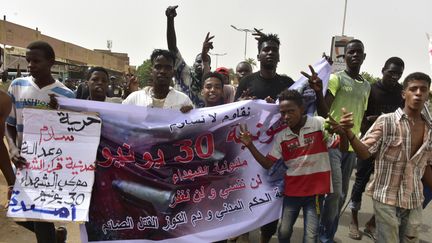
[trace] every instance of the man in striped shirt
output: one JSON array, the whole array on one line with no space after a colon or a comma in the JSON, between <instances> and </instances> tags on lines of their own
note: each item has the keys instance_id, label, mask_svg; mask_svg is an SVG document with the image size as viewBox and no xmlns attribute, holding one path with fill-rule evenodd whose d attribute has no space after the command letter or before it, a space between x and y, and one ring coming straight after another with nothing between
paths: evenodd
<instances>
[{"instance_id":1,"label":"man in striped shirt","mask_svg":"<svg viewBox=\"0 0 432 243\"><path fill-rule=\"evenodd\" d=\"M28 69L31 76L24 78L18 78L13 81L10 86L8 92L12 100L12 108L6 122L10 156L13 163L18 167L24 166L26 162L24 158L20 155L20 151L22 142L23 129L23 122L22 111L25 107L48 106L50 99L49 95L52 94L63 97L74 98L75 94L60 82L52 77L51 72L51 68L55 62L55 54L53 49L48 43L41 41L37 41L27 45L26 59L28 63ZM47 222L20 222L19 224L34 232L38 242L55 242L55 228L53 223Z\"/></svg>"},{"instance_id":2,"label":"man in striped shirt","mask_svg":"<svg viewBox=\"0 0 432 243\"><path fill-rule=\"evenodd\" d=\"M297 90L284 90L279 97L279 107L281 115L281 119L288 127L278 133L271 152L266 156L260 153L254 145L250 134L246 128L241 127L240 138L242 142L250 151L253 156L264 168L269 169L277 160L282 159L287 167L284 182L284 197L282 217L280 223L278 236L279 242L289 242L293 231L293 226L301 209L303 209L304 221L304 238L303 242L317 242L318 238L318 234L319 218L324 195L332 191L331 184L331 171L330 162L328 154L328 144L334 145L333 140L328 141L324 127L324 118L318 116L312 117L304 115L303 97Z\"/></svg>"},{"instance_id":3,"label":"man in striped shirt","mask_svg":"<svg viewBox=\"0 0 432 243\"><path fill-rule=\"evenodd\" d=\"M380 116L360 141L350 129L353 124L352 113L348 113L344 110L340 122L345 129L349 140L358 157L365 160L373 156L375 157L374 166L375 174L367 189L367 193L372 196L376 218L377 234L377 242L418 242L419 229L421 225L422 204L424 200L422 178L427 186L432 187L432 122L429 117L421 113L427 99L431 80L429 76L423 73L412 73L406 77L403 83L402 97L405 102L404 109L400 108L394 112Z\"/></svg>"}]
</instances>

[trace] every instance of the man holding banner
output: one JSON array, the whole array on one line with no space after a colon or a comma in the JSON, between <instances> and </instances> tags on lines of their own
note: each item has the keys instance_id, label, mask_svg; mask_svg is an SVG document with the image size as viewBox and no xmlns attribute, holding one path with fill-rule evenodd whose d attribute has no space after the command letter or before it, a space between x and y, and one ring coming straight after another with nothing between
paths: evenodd
<instances>
[{"instance_id":1,"label":"man holding banner","mask_svg":"<svg viewBox=\"0 0 432 243\"><path fill-rule=\"evenodd\" d=\"M180 109L183 113L190 111L193 107L192 101L190 100L188 96L170 87L174 73L174 68L175 56L170 51L158 49L153 51L151 56L152 70L153 86L147 86L142 90L131 93L123 102L123 104L128 104L160 108L172 108Z\"/></svg>"},{"instance_id":2,"label":"man holding banner","mask_svg":"<svg viewBox=\"0 0 432 243\"><path fill-rule=\"evenodd\" d=\"M51 74L51 68L55 62L55 54L53 49L48 43L41 41L36 41L27 46L26 58L28 62L28 68L31 76L29 77L15 79L10 86L8 92L12 99L12 108L7 121L7 130L10 156L12 160L17 167L22 167L26 164L26 160L21 155L21 150L23 131L23 108L39 106L47 107L47 105L50 101L49 94L54 94L65 97L74 98L74 93L67 88L61 83L53 78ZM48 242L55 242L55 228L53 223L49 222L35 222L30 221L18 223L35 233L39 243Z\"/></svg>"}]
</instances>

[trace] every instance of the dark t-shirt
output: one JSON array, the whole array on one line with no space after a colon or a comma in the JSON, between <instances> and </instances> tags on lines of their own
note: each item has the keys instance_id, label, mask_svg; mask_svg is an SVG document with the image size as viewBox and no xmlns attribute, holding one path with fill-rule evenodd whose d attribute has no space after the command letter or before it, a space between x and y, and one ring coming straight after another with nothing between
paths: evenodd
<instances>
[{"instance_id":1,"label":"dark t-shirt","mask_svg":"<svg viewBox=\"0 0 432 243\"><path fill-rule=\"evenodd\" d=\"M401 94L403 88L402 85L398 84L392 90L388 90L382 83L383 82L379 81L371 85L370 94L368 100L368 106L363 118L361 129L363 135L375 121L367 121L366 117L369 116L381 115L382 114L394 112L398 108L403 106L403 100Z\"/></svg>"},{"instance_id":2,"label":"dark t-shirt","mask_svg":"<svg viewBox=\"0 0 432 243\"><path fill-rule=\"evenodd\" d=\"M274 78L270 79L265 79L261 77L259 71L247 76L241 79L240 83L237 89L235 96L235 100L238 100L242 93L249 88L251 92L251 96L255 96L259 99L264 99L269 96L276 100L279 93L291 86L294 82L290 77L286 76L282 76L277 74Z\"/></svg>"}]
</instances>

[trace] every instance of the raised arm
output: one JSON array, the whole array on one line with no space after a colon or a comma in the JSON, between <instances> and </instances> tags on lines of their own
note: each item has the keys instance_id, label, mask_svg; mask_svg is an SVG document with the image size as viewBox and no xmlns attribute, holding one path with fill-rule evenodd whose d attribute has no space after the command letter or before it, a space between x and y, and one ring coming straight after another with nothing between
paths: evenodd
<instances>
[{"instance_id":1,"label":"raised arm","mask_svg":"<svg viewBox=\"0 0 432 243\"><path fill-rule=\"evenodd\" d=\"M177 45L176 42L176 35L174 23L174 19L177 15L176 10L178 6L178 5L174 6L170 6L167 8L165 13L167 17L167 39L168 49L173 52L177 53L178 51Z\"/></svg>"},{"instance_id":2,"label":"raised arm","mask_svg":"<svg viewBox=\"0 0 432 243\"><path fill-rule=\"evenodd\" d=\"M353 116L352 112L347 112L343 107L342 110L343 114L340 119L339 124L344 128L347 138L357 155L360 159L365 160L371 157L372 155L369 151L367 146L360 141L352 131L351 129L353 126Z\"/></svg>"},{"instance_id":3,"label":"raised arm","mask_svg":"<svg viewBox=\"0 0 432 243\"><path fill-rule=\"evenodd\" d=\"M329 110L329 108L323 95L323 84L321 79L319 78L317 73L316 73L311 65L309 65L309 68L311 72L311 74L301 71L301 74L307 78L308 78L309 86L315 91L316 95L316 102L318 116L327 117Z\"/></svg>"},{"instance_id":4,"label":"raised arm","mask_svg":"<svg viewBox=\"0 0 432 243\"><path fill-rule=\"evenodd\" d=\"M244 126L240 125L240 139L243 144L247 147L257 162L259 162L262 167L266 169L268 169L273 165L273 161L268 158L265 156L260 152L258 150L253 143L252 138L252 136L248 130L246 125Z\"/></svg>"},{"instance_id":5,"label":"raised arm","mask_svg":"<svg viewBox=\"0 0 432 243\"><path fill-rule=\"evenodd\" d=\"M208 32L203 43L202 49L201 56L203 63L203 69L202 76L203 76L209 72L210 72L210 60L209 53L208 55L210 49L213 49L213 44L212 40L214 37L215 36L210 36L210 32ZM204 81L203 79L202 81Z\"/></svg>"}]
</instances>

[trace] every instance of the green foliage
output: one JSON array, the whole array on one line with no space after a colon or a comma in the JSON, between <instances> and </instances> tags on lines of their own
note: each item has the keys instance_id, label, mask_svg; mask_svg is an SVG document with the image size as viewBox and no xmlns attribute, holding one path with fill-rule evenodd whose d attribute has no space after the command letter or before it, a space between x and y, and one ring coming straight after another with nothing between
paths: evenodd
<instances>
[{"instance_id":1,"label":"green foliage","mask_svg":"<svg viewBox=\"0 0 432 243\"><path fill-rule=\"evenodd\" d=\"M138 66L136 73L139 79L139 84L141 88L147 85L147 83L151 78L151 70L152 66L151 61L150 59L146 59L140 66Z\"/></svg>"},{"instance_id":2,"label":"green foliage","mask_svg":"<svg viewBox=\"0 0 432 243\"><path fill-rule=\"evenodd\" d=\"M251 58L247 58L245 61L250 64L253 68L256 68L257 67L257 63L255 59Z\"/></svg>"},{"instance_id":3,"label":"green foliage","mask_svg":"<svg viewBox=\"0 0 432 243\"><path fill-rule=\"evenodd\" d=\"M364 71L362 73L361 71L361 76L365 79L371 84L372 84L378 81L380 79L377 77L372 76L374 75L367 73L369 72Z\"/></svg>"}]
</instances>

